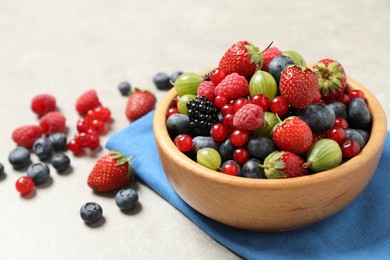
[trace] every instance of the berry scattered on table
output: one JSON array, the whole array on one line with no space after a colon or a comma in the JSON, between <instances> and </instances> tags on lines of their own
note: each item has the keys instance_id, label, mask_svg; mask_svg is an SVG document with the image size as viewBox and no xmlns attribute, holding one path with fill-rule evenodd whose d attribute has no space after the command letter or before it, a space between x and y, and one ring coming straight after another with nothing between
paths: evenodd
<instances>
[{"instance_id":1,"label":"berry scattered on table","mask_svg":"<svg viewBox=\"0 0 390 260\"><path fill-rule=\"evenodd\" d=\"M16 169L21 169L29 165L31 161L30 158L30 154L29 150L23 147L16 147L16 148L12 150L9 154L8 158L11 165Z\"/></svg>"},{"instance_id":2,"label":"berry scattered on table","mask_svg":"<svg viewBox=\"0 0 390 260\"><path fill-rule=\"evenodd\" d=\"M77 98L75 107L77 111L81 116L85 116L88 112L88 111L100 106L101 106L101 103L97 94L96 90L92 89L89 90L84 92Z\"/></svg>"},{"instance_id":3,"label":"berry scattered on table","mask_svg":"<svg viewBox=\"0 0 390 260\"><path fill-rule=\"evenodd\" d=\"M57 133L53 133L48 137L52 144L55 151L65 150L67 147L67 138L65 134L66 133L60 132L55 132Z\"/></svg>"},{"instance_id":4,"label":"berry scattered on table","mask_svg":"<svg viewBox=\"0 0 390 260\"><path fill-rule=\"evenodd\" d=\"M97 222L102 218L103 214L103 210L101 206L97 203L93 202L86 202L80 209L80 215L83 220L86 224L93 224Z\"/></svg>"},{"instance_id":5,"label":"berry scattered on table","mask_svg":"<svg viewBox=\"0 0 390 260\"><path fill-rule=\"evenodd\" d=\"M167 90L173 87L172 86L170 83L170 78L167 74L163 72L158 72L153 78L153 82L155 85L157 89L162 90Z\"/></svg>"},{"instance_id":6,"label":"berry scattered on table","mask_svg":"<svg viewBox=\"0 0 390 260\"><path fill-rule=\"evenodd\" d=\"M36 140L41 137L43 133L41 127L36 125L27 125L16 128L12 133L12 138L15 143L20 146L24 147L28 149L32 148L33 145Z\"/></svg>"},{"instance_id":7,"label":"berry scattered on table","mask_svg":"<svg viewBox=\"0 0 390 260\"><path fill-rule=\"evenodd\" d=\"M39 124L41 128L44 135L48 136L53 133L60 132L64 131L66 124L66 119L62 113L58 111L54 111L46 114L40 119Z\"/></svg>"},{"instance_id":8,"label":"berry scattered on table","mask_svg":"<svg viewBox=\"0 0 390 260\"><path fill-rule=\"evenodd\" d=\"M50 161L51 165L60 173L64 172L69 169L70 165L70 158L64 153L55 153L57 154L53 154Z\"/></svg>"},{"instance_id":9,"label":"berry scattered on table","mask_svg":"<svg viewBox=\"0 0 390 260\"><path fill-rule=\"evenodd\" d=\"M126 116L130 122L132 122L147 114L148 112L152 111L155 107L156 102L156 98L152 92L148 91L139 90L135 90L129 97L126 105L125 112Z\"/></svg>"},{"instance_id":10,"label":"berry scattered on table","mask_svg":"<svg viewBox=\"0 0 390 260\"><path fill-rule=\"evenodd\" d=\"M129 82L125 81L120 83L119 82L118 89L119 91L122 96L129 96L129 95L131 92L131 84Z\"/></svg>"},{"instance_id":11,"label":"berry scattered on table","mask_svg":"<svg viewBox=\"0 0 390 260\"><path fill-rule=\"evenodd\" d=\"M56 101L55 97L49 94L39 94L34 97L31 102L31 110L35 113L40 117L44 115L49 112L55 111L56 109Z\"/></svg>"},{"instance_id":12,"label":"berry scattered on table","mask_svg":"<svg viewBox=\"0 0 390 260\"><path fill-rule=\"evenodd\" d=\"M24 196L27 195L33 191L35 185L33 179L27 176L22 176L18 178L15 184L16 189L20 194Z\"/></svg>"},{"instance_id":13,"label":"berry scattered on table","mask_svg":"<svg viewBox=\"0 0 390 260\"><path fill-rule=\"evenodd\" d=\"M33 149L32 149L34 154L36 154L39 158L39 159L43 161L49 159L51 156L53 152L53 145L50 139L46 137L40 137L34 142Z\"/></svg>"},{"instance_id":14,"label":"berry scattered on table","mask_svg":"<svg viewBox=\"0 0 390 260\"><path fill-rule=\"evenodd\" d=\"M0 165L0 175L1 177L4 173L4 169L5 171L4 166L1 162Z\"/></svg>"},{"instance_id":15,"label":"berry scattered on table","mask_svg":"<svg viewBox=\"0 0 390 260\"><path fill-rule=\"evenodd\" d=\"M125 210L123 211L134 209L137 204L139 200L138 193L133 189L129 188L127 189L122 189L119 191L117 193L115 197L115 202L118 207L122 210Z\"/></svg>"},{"instance_id":16,"label":"berry scattered on table","mask_svg":"<svg viewBox=\"0 0 390 260\"><path fill-rule=\"evenodd\" d=\"M27 169L27 176L34 180L34 184L38 185L41 184L42 184L49 180L50 176L50 170L47 164L43 163L33 163L35 164L31 164Z\"/></svg>"}]
</instances>

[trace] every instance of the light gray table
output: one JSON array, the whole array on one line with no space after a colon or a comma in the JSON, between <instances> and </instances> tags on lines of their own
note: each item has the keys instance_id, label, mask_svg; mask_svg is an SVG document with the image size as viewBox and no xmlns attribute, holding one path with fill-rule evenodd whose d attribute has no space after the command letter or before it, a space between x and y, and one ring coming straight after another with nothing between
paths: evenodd
<instances>
[{"instance_id":1,"label":"light gray table","mask_svg":"<svg viewBox=\"0 0 390 260\"><path fill-rule=\"evenodd\" d=\"M23 172L14 171L8 162L8 153L16 146L9 136L16 127L38 121L29 108L32 96L43 93L51 93L57 97L58 107L66 116L69 129L68 137L73 137L78 116L74 108L75 99L90 87L96 89L103 104L112 110L114 119L110 134L129 125L124 114L126 98L120 96L116 86L122 81L129 81L136 87L153 90L160 101L165 92L155 90L152 81L153 74L160 71L169 73L178 70L198 72L216 65L226 49L236 41L246 39L264 47L271 41L282 50L291 49L298 51L311 62L327 57L337 59L343 64L348 75L362 83L374 92L390 115L389 49L390 2L386 0L352 2L333 0L318 4L314 1L178 1L89 0L49 1L0 0L0 116L0 161L6 166L6 175L0 179L0 259L206 259L234 259L238 257L212 239L174 208L146 186L137 182L141 206L139 211L132 214L123 214L116 206L112 197L95 195L86 185L86 179L96 160L107 152L104 148L97 153L75 159L71 154L73 172L65 176L58 175L52 168L52 182L36 189L36 195L29 199L22 198L15 190L14 183ZM104 209L105 223L96 229L86 226L79 217L79 208L85 201L98 201ZM33 162L39 162L33 155ZM105 135L102 144L108 139Z\"/></svg>"}]
</instances>

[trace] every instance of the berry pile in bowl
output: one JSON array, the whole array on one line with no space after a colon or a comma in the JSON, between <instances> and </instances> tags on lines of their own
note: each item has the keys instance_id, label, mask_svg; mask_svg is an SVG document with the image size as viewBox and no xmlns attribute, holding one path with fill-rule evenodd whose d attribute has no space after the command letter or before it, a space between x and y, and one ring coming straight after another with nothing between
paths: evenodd
<instances>
[{"instance_id":1,"label":"berry pile in bowl","mask_svg":"<svg viewBox=\"0 0 390 260\"><path fill-rule=\"evenodd\" d=\"M341 63L332 59L323 59L311 65L307 64L303 57L295 51L281 51L276 47L268 47L262 51L248 41L241 41L232 45L222 57L217 68L202 74L187 72L180 75L174 83L174 87L157 106L153 124L159 156L168 179L179 196L194 209L216 221L238 228L259 231L271 231L292 229L310 225L332 215L347 206L363 191L374 173L382 152L387 130L385 113L374 95L366 88L347 76Z\"/></svg>"}]
</instances>

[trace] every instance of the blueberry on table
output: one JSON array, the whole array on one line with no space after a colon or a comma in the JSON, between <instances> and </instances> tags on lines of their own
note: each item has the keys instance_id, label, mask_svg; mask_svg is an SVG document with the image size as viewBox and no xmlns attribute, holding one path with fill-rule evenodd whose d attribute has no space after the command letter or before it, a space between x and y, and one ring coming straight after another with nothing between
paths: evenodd
<instances>
[{"instance_id":1,"label":"blueberry on table","mask_svg":"<svg viewBox=\"0 0 390 260\"><path fill-rule=\"evenodd\" d=\"M51 141L53 148L56 151L62 150L66 148L67 148L67 138L65 134L66 133L61 132L58 132L54 133L49 136L49 140Z\"/></svg>"},{"instance_id":2,"label":"blueberry on table","mask_svg":"<svg viewBox=\"0 0 390 260\"><path fill-rule=\"evenodd\" d=\"M49 138L43 137L41 137L36 140L33 145L33 152L38 156L40 160L45 160L50 158L52 154L53 150L53 146L52 143Z\"/></svg>"},{"instance_id":3,"label":"blueberry on table","mask_svg":"<svg viewBox=\"0 0 390 260\"><path fill-rule=\"evenodd\" d=\"M101 206L97 203L93 202L86 202L80 209L80 215L86 224L91 224L95 223L101 219L103 215L103 211Z\"/></svg>"},{"instance_id":4,"label":"blueberry on table","mask_svg":"<svg viewBox=\"0 0 390 260\"><path fill-rule=\"evenodd\" d=\"M27 168L27 176L33 179L34 183L38 185L41 184L45 183L49 178L50 176L50 170L48 166L44 163L34 163Z\"/></svg>"},{"instance_id":5,"label":"blueberry on table","mask_svg":"<svg viewBox=\"0 0 390 260\"><path fill-rule=\"evenodd\" d=\"M4 166L1 162L0 165L0 177L4 172Z\"/></svg>"},{"instance_id":6,"label":"blueberry on table","mask_svg":"<svg viewBox=\"0 0 390 260\"><path fill-rule=\"evenodd\" d=\"M122 82L118 85L118 89L122 96L129 96L129 95L131 91L131 87L130 83L125 81L126 82Z\"/></svg>"},{"instance_id":7,"label":"blueberry on table","mask_svg":"<svg viewBox=\"0 0 390 260\"><path fill-rule=\"evenodd\" d=\"M51 163L54 168L59 172L63 172L67 170L70 166L70 160L68 156L66 154L62 153L55 153L51 158Z\"/></svg>"},{"instance_id":8,"label":"blueberry on table","mask_svg":"<svg viewBox=\"0 0 390 260\"><path fill-rule=\"evenodd\" d=\"M181 71L176 71L172 73L170 77L170 81L174 83L179 76L183 74L183 72Z\"/></svg>"},{"instance_id":9,"label":"blueberry on table","mask_svg":"<svg viewBox=\"0 0 390 260\"><path fill-rule=\"evenodd\" d=\"M166 73L160 72L161 73L157 73L153 78L153 81L157 89L163 90L167 90L173 87L172 86L170 83L170 78Z\"/></svg>"},{"instance_id":10,"label":"blueberry on table","mask_svg":"<svg viewBox=\"0 0 390 260\"><path fill-rule=\"evenodd\" d=\"M29 150L23 147L18 147L16 148L10 152L8 159L12 166L16 169L20 169L26 167L30 162L30 154Z\"/></svg>"},{"instance_id":11,"label":"blueberry on table","mask_svg":"<svg viewBox=\"0 0 390 260\"><path fill-rule=\"evenodd\" d=\"M115 202L118 207L122 210L128 210L132 209L137 205L138 201L138 195L136 191L130 188L126 189L123 189L118 192L115 197Z\"/></svg>"}]
</instances>

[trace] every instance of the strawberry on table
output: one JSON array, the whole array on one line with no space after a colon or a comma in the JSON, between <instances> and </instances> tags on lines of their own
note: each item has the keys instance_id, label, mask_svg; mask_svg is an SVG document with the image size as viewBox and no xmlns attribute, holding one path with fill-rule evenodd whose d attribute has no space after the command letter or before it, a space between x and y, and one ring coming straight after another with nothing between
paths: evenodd
<instances>
[{"instance_id":1,"label":"strawberry on table","mask_svg":"<svg viewBox=\"0 0 390 260\"><path fill-rule=\"evenodd\" d=\"M304 108L311 104L317 95L319 90L318 76L314 71L307 67L303 67L296 65L290 65L283 70L280 77L279 85L279 89L281 94L291 106L300 109Z\"/></svg>"},{"instance_id":2,"label":"strawberry on table","mask_svg":"<svg viewBox=\"0 0 390 260\"><path fill-rule=\"evenodd\" d=\"M154 109L157 101L155 96L152 92L136 89L129 97L127 103L125 111L126 116L130 122L132 122L138 119Z\"/></svg>"},{"instance_id":3,"label":"strawberry on table","mask_svg":"<svg viewBox=\"0 0 390 260\"><path fill-rule=\"evenodd\" d=\"M127 158L121 153L116 151L112 151L99 159L92 170L88 177L87 183L94 191L103 192L107 192L115 190L120 188L127 184L131 179L131 178L134 173L130 160L134 157L132 156Z\"/></svg>"}]
</instances>

